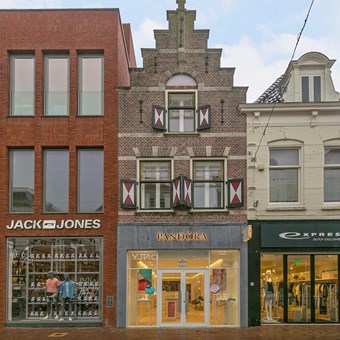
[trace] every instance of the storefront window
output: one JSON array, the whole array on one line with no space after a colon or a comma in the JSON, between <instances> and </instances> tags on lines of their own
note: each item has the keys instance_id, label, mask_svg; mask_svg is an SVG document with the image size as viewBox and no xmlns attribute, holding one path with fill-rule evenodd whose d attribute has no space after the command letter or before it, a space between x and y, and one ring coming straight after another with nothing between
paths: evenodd
<instances>
[{"instance_id":1,"label":"storefront window","mask_svg":"<svg viewBox=\"0 0 340 340\"><path fill-rule=\"evenodd\" d=\"M157 252L151 251L130 251L128 258L128 264L129 268L128 273L128 289L129 293L127 297L128 299L128 326L152 326L156 325L156 299L157 293L156 289L157 285L156 282L157 278L156 276L157 270L158 256Z\"/></svg>"},{"instance_id":2,"label":"storefront window","mask_svg":"<svg viewBox=\"0 0 340 340\"><path fill-rule=\"evenodd\" d=\"M101 268L102 242L100 238L96 238L56 239L42 237L38 239L12 238L7 240L8 266L8 300L7 317L8 321L41 320L69 321L95 319L101 318ZM51 281L60 288L52 287Z\"/></svg>"},{"instance_id":3,"label":"storefront window","mask_svg":"<svg viewBox=\"0 0 340 340\"><path fill-rule=\"evenodd\" d=\"M338 322L338 256L330 254L328 255L315 255L315 318L317 322Z\"/></svg>"},{"instance_id":4,"label":"storefront window","mask_svg":"<svg viewBox=\"0 0 340 340\"><path fill-rule=\"evenodd\" d=\"M211 302L210 309L210 319L211 325L239 325L239 252L234 250L222 250L218 251L210 251L210 298Z\"/></svg>"},{"instance_id":5,"label":"storefront window","mask_svg":"<svg viewBox=\"0 0 340 340\"><path fill-rule=\"evenodd\" d=\"M128 326L158 326L215 325L239 325L239 251L228 251L218 250L214 251L202 250L161 250L157 251L129 251L128 256L128 291L127 296Z\"/></svg>"},{"instance_id":6,"label":"storefront window","mask_svg":"<svg viewBox=\"0 0 340 340\"><path fill-rule=\"evenodd\" d=\"M283 307L284 309L284 295L283 272L283 255L262 254L261 257L261 318L262 322L283 322L284 316Z\"/></svg>"},{"instance_id":7,"label":"storefront window","mask_svg":"<svg viewBox=\"0 0 340 340\"><path fill-rule=\"evenodd\" d=\"M288 321L295 322L307 322L311 321L311 280L310 257L309 255L287 255L288 273Z\"/></svg>"},{"instance_id":8,"label":"storefront window","mask_svg":"<svg viewBox=\"0 0 340 340\"><path fill-rule=\"evenodd\" d=\"M290 323L322 323L339 322L338 311L338 255L334 254L291 254L287 255L265 254L261 254L261 319L263 323L287 322ZM270 299L271 286L273 289L273 295ZM267 284L271 281L272 285ZM284 267L286 271L284 274Z\"/></svg>"}]
</instances>

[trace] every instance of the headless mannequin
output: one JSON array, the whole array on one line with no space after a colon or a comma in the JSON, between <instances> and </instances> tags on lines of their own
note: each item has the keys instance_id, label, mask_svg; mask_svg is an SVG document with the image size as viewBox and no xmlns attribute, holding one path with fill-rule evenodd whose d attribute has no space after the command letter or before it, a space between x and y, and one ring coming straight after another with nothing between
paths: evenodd
<instances>
[{"instance_id":1,"label":"headless mannequin","mask_svg":"<svg viewBox=\"0 0 340 340\"><path fill-rule=\"evenodd\" d=\"M71 280L70 279L68 274L65 274L64 277L65 278L63 282L62 282L60 286L59 293L61 297L62 304L61 305L61 317L58 321L63 321L64 320L65 312L65 306L67 302L68 304L68 321L72 321L71 315L72 309L72 300L74 296L75 288L75 283Z\"/></svg>"},{"instance_id":2,"label":"headless mannequin","mask_svg":"<svg viewBox=\"0 0 340 340\"><path fill-rule=\"evenodd\" d=\"M267 320L272 320L272 308L274 297L274 287L272 279L272 274L270 270L266 270L266 276L264 282L264 296L265 304L266 316Z\"/></svg>"},{"instance_id":3,"label":"headless mannequin","mask_svg":"<svg viewBox=\"0 0 340 340\"><path fill-rule=\"evenodd\" d=\"M57 305L58 299L58 288L60 284L60 281L55 277L53 272L49 272L48 275L49 278L46 281L46 290L47 310L47 314L44 319L52 318L53 316L53 307L55 307L56 313L56 320L58 317L58 303Z\"/></svg>"}]
</instances>

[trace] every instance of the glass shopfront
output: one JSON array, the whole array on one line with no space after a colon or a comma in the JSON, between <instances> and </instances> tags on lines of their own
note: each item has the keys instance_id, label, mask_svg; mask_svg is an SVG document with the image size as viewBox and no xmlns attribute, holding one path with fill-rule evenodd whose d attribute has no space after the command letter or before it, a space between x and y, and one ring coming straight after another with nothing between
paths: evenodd
<instances>
[{"instance_id":1,"label":"glass shopfront","mask_svg":"<svg viewBox=\"0 0 340 340\"><path fill-rule=\"evenodd\" d=\"M128 252L127 322L128 326L156 326L160 327L179 326L236 326L240 324L239 317L239 288L240 284L239 259L240 252L236 250L169 250L147 251L140 250Z\"/></svg>"},{"instance_id":2,"label":"glass shopfront","mask_svg":"<svg viewBox=\"0 0 340 340\"><path fill-rule=\"evenodd\" d=\"M320 254L283 254L263 253L261 256L261 319L262 323L284 322L291 323L328 323L339 322L339 292L338 285L339 255L334 253ZM272 281L273 295L272 299L269 298L270 293L268 287L268 281Z\"/></svg>"},{"instance_id":3,"label":"glass shopfront","mask_svg":"<svg viewBox=\"0 0 340 340\"><path fill-rule=\"evenodd\" d=\"M101 320L102 238L21 238L7 238L7 322L22 321L62 321ZM57 287L58 289L52 287L52 283Z\"/></svg>"}]
</instances>

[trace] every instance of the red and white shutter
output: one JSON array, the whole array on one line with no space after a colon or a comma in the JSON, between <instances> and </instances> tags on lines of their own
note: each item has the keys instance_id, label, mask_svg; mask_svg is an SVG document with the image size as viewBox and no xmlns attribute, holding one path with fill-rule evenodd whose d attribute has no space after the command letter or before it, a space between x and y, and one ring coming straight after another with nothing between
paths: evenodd
<instances>
[{"instance_id":1,"label":"red and white shutter","mask_svg":"<svg viewBox=\"0 0 340 340\"><path fill-rule=\"evenodd\" d=\"M182 177L183 185L183 190L182 201L183 205L190 207L192 207L192 180L184 176Z\"/></svg>"},{"instance_id":2,"label":"red and white shutter","mask_svg":"<svg viewBox=\"0 0 340 340\"><path fill-rule=\"evenodd\" d=\"M230 208L243 207L244 203L243 186L243 179L229 179L227 183L228 189L228 208Z\"/></svg>"},{"instance_id":3,"label":"red and white shutter","mask_svg":"<svg viewBox=\"0 0 340 340\"><path fill-rule=\"evenodd\" d=\"M209 105L206 105L199 107L197 111L198 115L198 123L197 130L209 129L211 126L211 106Z\"/></svg>"},{"instance_id":4,"label":"red and white shutter","mask_svg":"<svg viewBox=\"0 0 340 340\"><path fill-rule=\"evenodd\" d=\"M137 182L133 180L127 180L123 179L122 181L121 179L121 207L127 209L135 209L137 208L136 203L136 190Z\"/></svg>"},{"instance_id":5,"label":"red and white shutter","mask_svg":"<svg viewBox=\"0 0 340 340\"><path fill-rule=\"evenodd\" d=\"M190 207L192 206L192 191L191 180L188 178L184 176L179 176L172 181L172 208L182 205L184 205Z\"/></svg>"},{"instance_id":6,"label":"red and white shutter","mask_svg":"<svg viewBox=\"0 0 340 340\"><path fill-rule=\"evenodd\" d=\"M158 105L153 105L152 108L152 127L155 129L165 131L166 129L166 123L165 125L166 119L166 108Z\"/></svg>"},{"instance_id":7,"label":"red and white shutter","mask_svg":"<svg viewBox=\"0 0 340 340\"><path fill-rule=\"evenodd\" d=\"M182 185L181 176L179 176L172 181L172 206L173 208L178 206L181 205L181 197Z\"/></svg>"}]
</instances>

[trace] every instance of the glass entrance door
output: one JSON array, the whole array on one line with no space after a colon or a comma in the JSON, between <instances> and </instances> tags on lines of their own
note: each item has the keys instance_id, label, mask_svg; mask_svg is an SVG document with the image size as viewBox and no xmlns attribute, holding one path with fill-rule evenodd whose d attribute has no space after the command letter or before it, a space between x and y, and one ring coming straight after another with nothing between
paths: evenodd
<instances>
[{"instance_id":1,"label":"glass entrance door","mask_svg":"<svg viewBox=\"0 0 340 340\"><path fill-rule=\"evenodd\" d=\"M159 326L206 326L209 319L209 310L208 277L208 271L200 269L198 270L158 270L157 284L158 288L157 305L162 307L158 309L157 321Z\"/></svg>"},{"instance_id":2,"label":"glass entrance door","mask_svg":"<svg viewBox=\"0 0 340 340\"><path fill-rule=\"evenodd\" d=\"M288 273L287 277L288 281L288 322L311 322L311 272L310 255L287 255Z\"/></svg>"},{"instance_id":3,"label":"glass entrance door","mask_svg":"<svg viewBox=\"0 0 340 340\"><path fill-rule=\"evenodd\" d=\"M288 322L339 322L339 317L338 312L339 308L338 289L338 255L287 255L287 261L288 273L287 277L288 283Z\"/></svg>"},{"instance_id":4,"label":"glass entrance door","mask_svg":"<svg viewBox=\"0 0 340 340\"><path fill-rule=\"evenodd\" d=\"M331 323L339 322L339 292L338 275L340 262L338 254L296 254L282 255L273 254L261 254L261 319L262 323L273 323L277 322L296 323ZM265 282L268 273L271 282L272 292L271 297L266 296L268 286Z\"/></svg>"}]
</instances>

